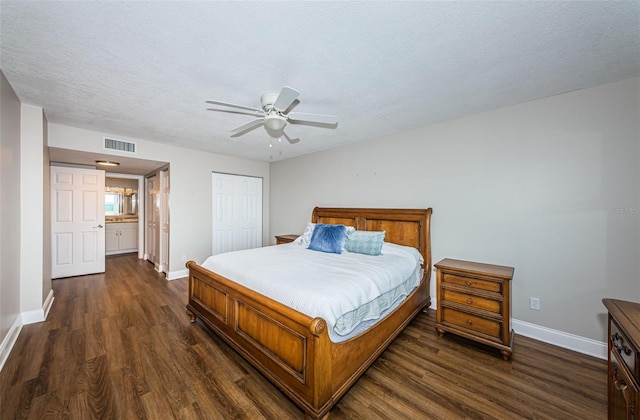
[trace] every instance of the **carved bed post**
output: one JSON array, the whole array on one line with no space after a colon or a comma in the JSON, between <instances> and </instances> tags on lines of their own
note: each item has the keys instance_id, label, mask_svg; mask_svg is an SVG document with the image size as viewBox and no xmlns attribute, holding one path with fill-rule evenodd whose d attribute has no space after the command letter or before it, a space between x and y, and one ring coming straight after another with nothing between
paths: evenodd
<instances>
[{"instance_id":1,"label":"carved bed post","mask_svg":"<svg viewBox=\"0 0 640 420\"><path fill-rule=\"evenodd\" d=\"M189 297L193 296L193 292L194 282L193 273L190 269L189 273L189 285L188 283L189 291ZM191 323L195 323L196 319L196 316L194 312L193 312L188 308L187 307L186 313ZM189 269L197 264L194 261L190 260L184 265Z\"/></svg>"},{"instance_id":2,"label":"carved bed post","mask_svg":"<svg viewBox=\"0 0 640 420\"><path fill-rule=\"evenodd\" d=\"M309 329L313 335L314 363L312 363L313 371L313 381L315 385L313 388L313 401L314 409L320 413L326 408L326 414L323 418L328 418L328 412L333 403L327 404L332 396L332 364L333 364L330 339L328 334L326 320L319 318L314 318Z\"/></svg>"}]
</instances>

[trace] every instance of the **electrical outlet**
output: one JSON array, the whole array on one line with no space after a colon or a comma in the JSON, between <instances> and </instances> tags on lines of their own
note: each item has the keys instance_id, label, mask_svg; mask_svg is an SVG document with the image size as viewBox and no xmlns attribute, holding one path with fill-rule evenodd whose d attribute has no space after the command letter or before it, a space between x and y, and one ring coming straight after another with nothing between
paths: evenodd
<instances>
[{"instance_id":1,"label":"electrical outlet","mask_svg":"<svg viewBox=\"0 0 640 420\"><path fill-rule=\"evenodd\" d=\"M535 297L530 297L530 308L534 310L540 310L540 299Z\"/></svg>"},{"instance_id":2,"label":"electrical outlet","mask_svg":"<svg viewBox=\"0 0 640 420\"><path fill-rule=\"evenodd\" d=\"M182 262L186 262L187 261L187 257L186 255L182 255L181 260Z\"/></svg>"}]
</instances>

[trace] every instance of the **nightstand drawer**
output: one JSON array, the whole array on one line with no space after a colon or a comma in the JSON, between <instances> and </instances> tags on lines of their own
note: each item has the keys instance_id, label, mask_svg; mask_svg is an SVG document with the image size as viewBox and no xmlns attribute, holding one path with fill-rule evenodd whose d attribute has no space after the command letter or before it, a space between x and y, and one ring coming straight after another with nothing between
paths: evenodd
<instances>
[{"instance_id":1,"label":"nightstand drawer","mask_svg":"<svg viewBox=\"0 0 640 420\"><path fill-rule=\"evenodd\" d=\"M492 337L501 338L502 322L488 319L477 316L449 308L443 308L443 323L447 323L461 327L466 329L484 334Z\"/></svg>"},{"instance_id":2,"label":"nightstand drawer","mask_svg":"<svg viewBox=\"0 0 640 420\"><path fill-rule=\"evenodd\" d=\"M636 367L637 353L624 333L620 328L615 321L612 321L610 325L610 331L611 335L609 338L611 342L611 351L617 353L619 358L627 366L629 370L636 378L639 377Z\"/></svg>"},{"instance_id":3,"label":"nightstand drawer","mask_svg":"<svg viewBox=\"0 0 640 420\"><path fill-rule=\"evenodd\" d=\"M636 418L634 415L626 416L627 404L632 411L638 397L639 390L636 385L636 381L629 375L624 367L619 364L618 354L609 353L609 379L608 379L610 411L610 419Z\"/></svg>"},{"instance_id":4,"label":"nightstand drawer","mask_svg":"<svg viewBox=\"0 0 640 420\"><path fill-rule=\"evenodd\" d=\"M443 289L442 298L447 301L453 302L489 311L498 314L502 314L502 302L493 299L489 299L473 295L446 289Z\"/></svg>"},{"instance_id":5,"label":"nightstand drawer","mask_svg":"<svg viewBox=\"0 0 640 420\"><path fill-rule=\"evenodd\" d=\"M479 289L492 292L502 293L502 282L497 282L486 280L484 280L473 277L462 276L445 272L442 276L442 282L446 283L450 283L463 286Z\"/></svg>"}]
</instances>

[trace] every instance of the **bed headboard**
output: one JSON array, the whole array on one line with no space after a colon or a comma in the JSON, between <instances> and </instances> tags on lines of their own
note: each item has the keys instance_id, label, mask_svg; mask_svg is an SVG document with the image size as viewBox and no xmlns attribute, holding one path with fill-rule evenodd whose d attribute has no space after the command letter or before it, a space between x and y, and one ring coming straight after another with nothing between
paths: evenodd
<instances>
[{"instance_id":1,"label":"bed headboard","mask_svg":"<svg viewBox=\"0 0 640 420\"><path fill-rule=\"evenodd\" d=\"M430 220L432 209L396 209L374 208L325 208L317 207L313 210L311 222L316 223L341 224L354 227L359 230L374 231L386 231L385 241L417 248L423 256L425 262L424 266L425 270L431 270Z\"/></svg>"}]
</instances>

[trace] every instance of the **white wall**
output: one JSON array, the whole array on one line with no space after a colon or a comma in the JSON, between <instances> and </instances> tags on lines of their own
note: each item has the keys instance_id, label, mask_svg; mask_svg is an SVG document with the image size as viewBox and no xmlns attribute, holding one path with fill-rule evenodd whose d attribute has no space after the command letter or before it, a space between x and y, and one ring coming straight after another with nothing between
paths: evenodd
<instances>
[{"instance_id":1,"label":"white wall","mask_svg":"<svg viewBox=\"0 0 640 420\"><path fill-rule=\"evenodd\" d=\"M51 280L52 276L52 259L51 250L52 246L51 225L51 209L50 166L49 151L47 143L48 135L48 123L43 112L43 117L42 121L43 127L43 136L41 144L42 150L42 184L44 193L42 203L42 238L43 249L42 256L42 265L43 269L42 276L42 301L46 303L47 299L54 299L53 298L52 284ZM48 304L53 304L52 300Z\"/></svg>"},{"instance_id":2,"label":"white wall","mask_svg":"<svg viewBox=\"0 0 640 420\"><path fill-rule=\"evenodd\" d=\"M22 104L21 115L21 155L20 164L21 214L20 229L21 235L20 250L21 284L20 304L22 312L35 311L42 309L42 305L51 289L45 291L43 287L44 261L44 182L45 178L43 164L44 117L42 108L29 105Z\"/></svg>"},{"instance_id":3,"label":"white wall","mask_svg":"<svg viewBox=\"0 0 640 420\"><path fill-rule=\"evenodd\" d=\"M116 178L112 177L108 172L105 179L105 186L110 187L116 187L131 188L137 191L138 187L138 180L133 175L131 179L123 178Z\"/></svg>"},{"instance_id":4,"label":"white wall","mask_svg":"<svg viewBox=\"0 0 640 420\"><path fill-rule=\"evenodd\" d=\"M49 213L47 200L49 195L48 176L49 163L46 142L46 121L42 108L21 104L5 77L0 70L0 93L2 110L1 114L0 143L1 166L0 173L0 248L0 369L12 348L23 324L44 321L53 301L51 281L50 256L44 253L50 251L50 233L46 229L49 225Z\"/></svg>"},{"instance_id":5,"label":"white wall","mask_svg":"<svg viewBox=\"0 0 640 420\"><path fill-rule=\"evenodd\" d=\"M21 107L20 102L0 69L0 343L5 343L12 327L19 320L20 312L20 161L20 115ZM10 346L3 346L0 350L0 368L3 363Z\"/></svg>"},{"instance_id":6,"label":"white wall","mask_svg":"<svg viewBox=\"0 0 640 420\"><path fill-rule=\"evenodd\" d=\"M565 94L275 163L271 164L271 235L302 232L314 206L433 208L432 235L434 263L446 257L513 266L513 317L519 320L603 342L606 335L606 312L601 302L604 296L640 301L640 137L639 118L640 79L635 78L598 87ZM529 296L540 297L541 311L529 310ZM435 296L435 279L432 275L432 296Z\"/></svg>"},{"instance_id":7,"label":"white wall","mask_svg":"<svg viewBox=\"0 0 640 420\"><path fill-rule=\"evenodd\" d=\"M170 209L170 278L183 274L184 268L183 255L200 263L211 254L212 234L212 198L211 175L213 171L252 176L263 178L264 197L263 208L263 243L269 243L269 164L265 163L177 147L153 142L146 140L123 137L113 133L103 133L50 123L48 137L50 147L54 147L91 152L104 153L103 138L105 136L138 142L136 158L169 162L171 178ZM118 154L110 150L110 154Z\"/></svg>"}]
</instances>

